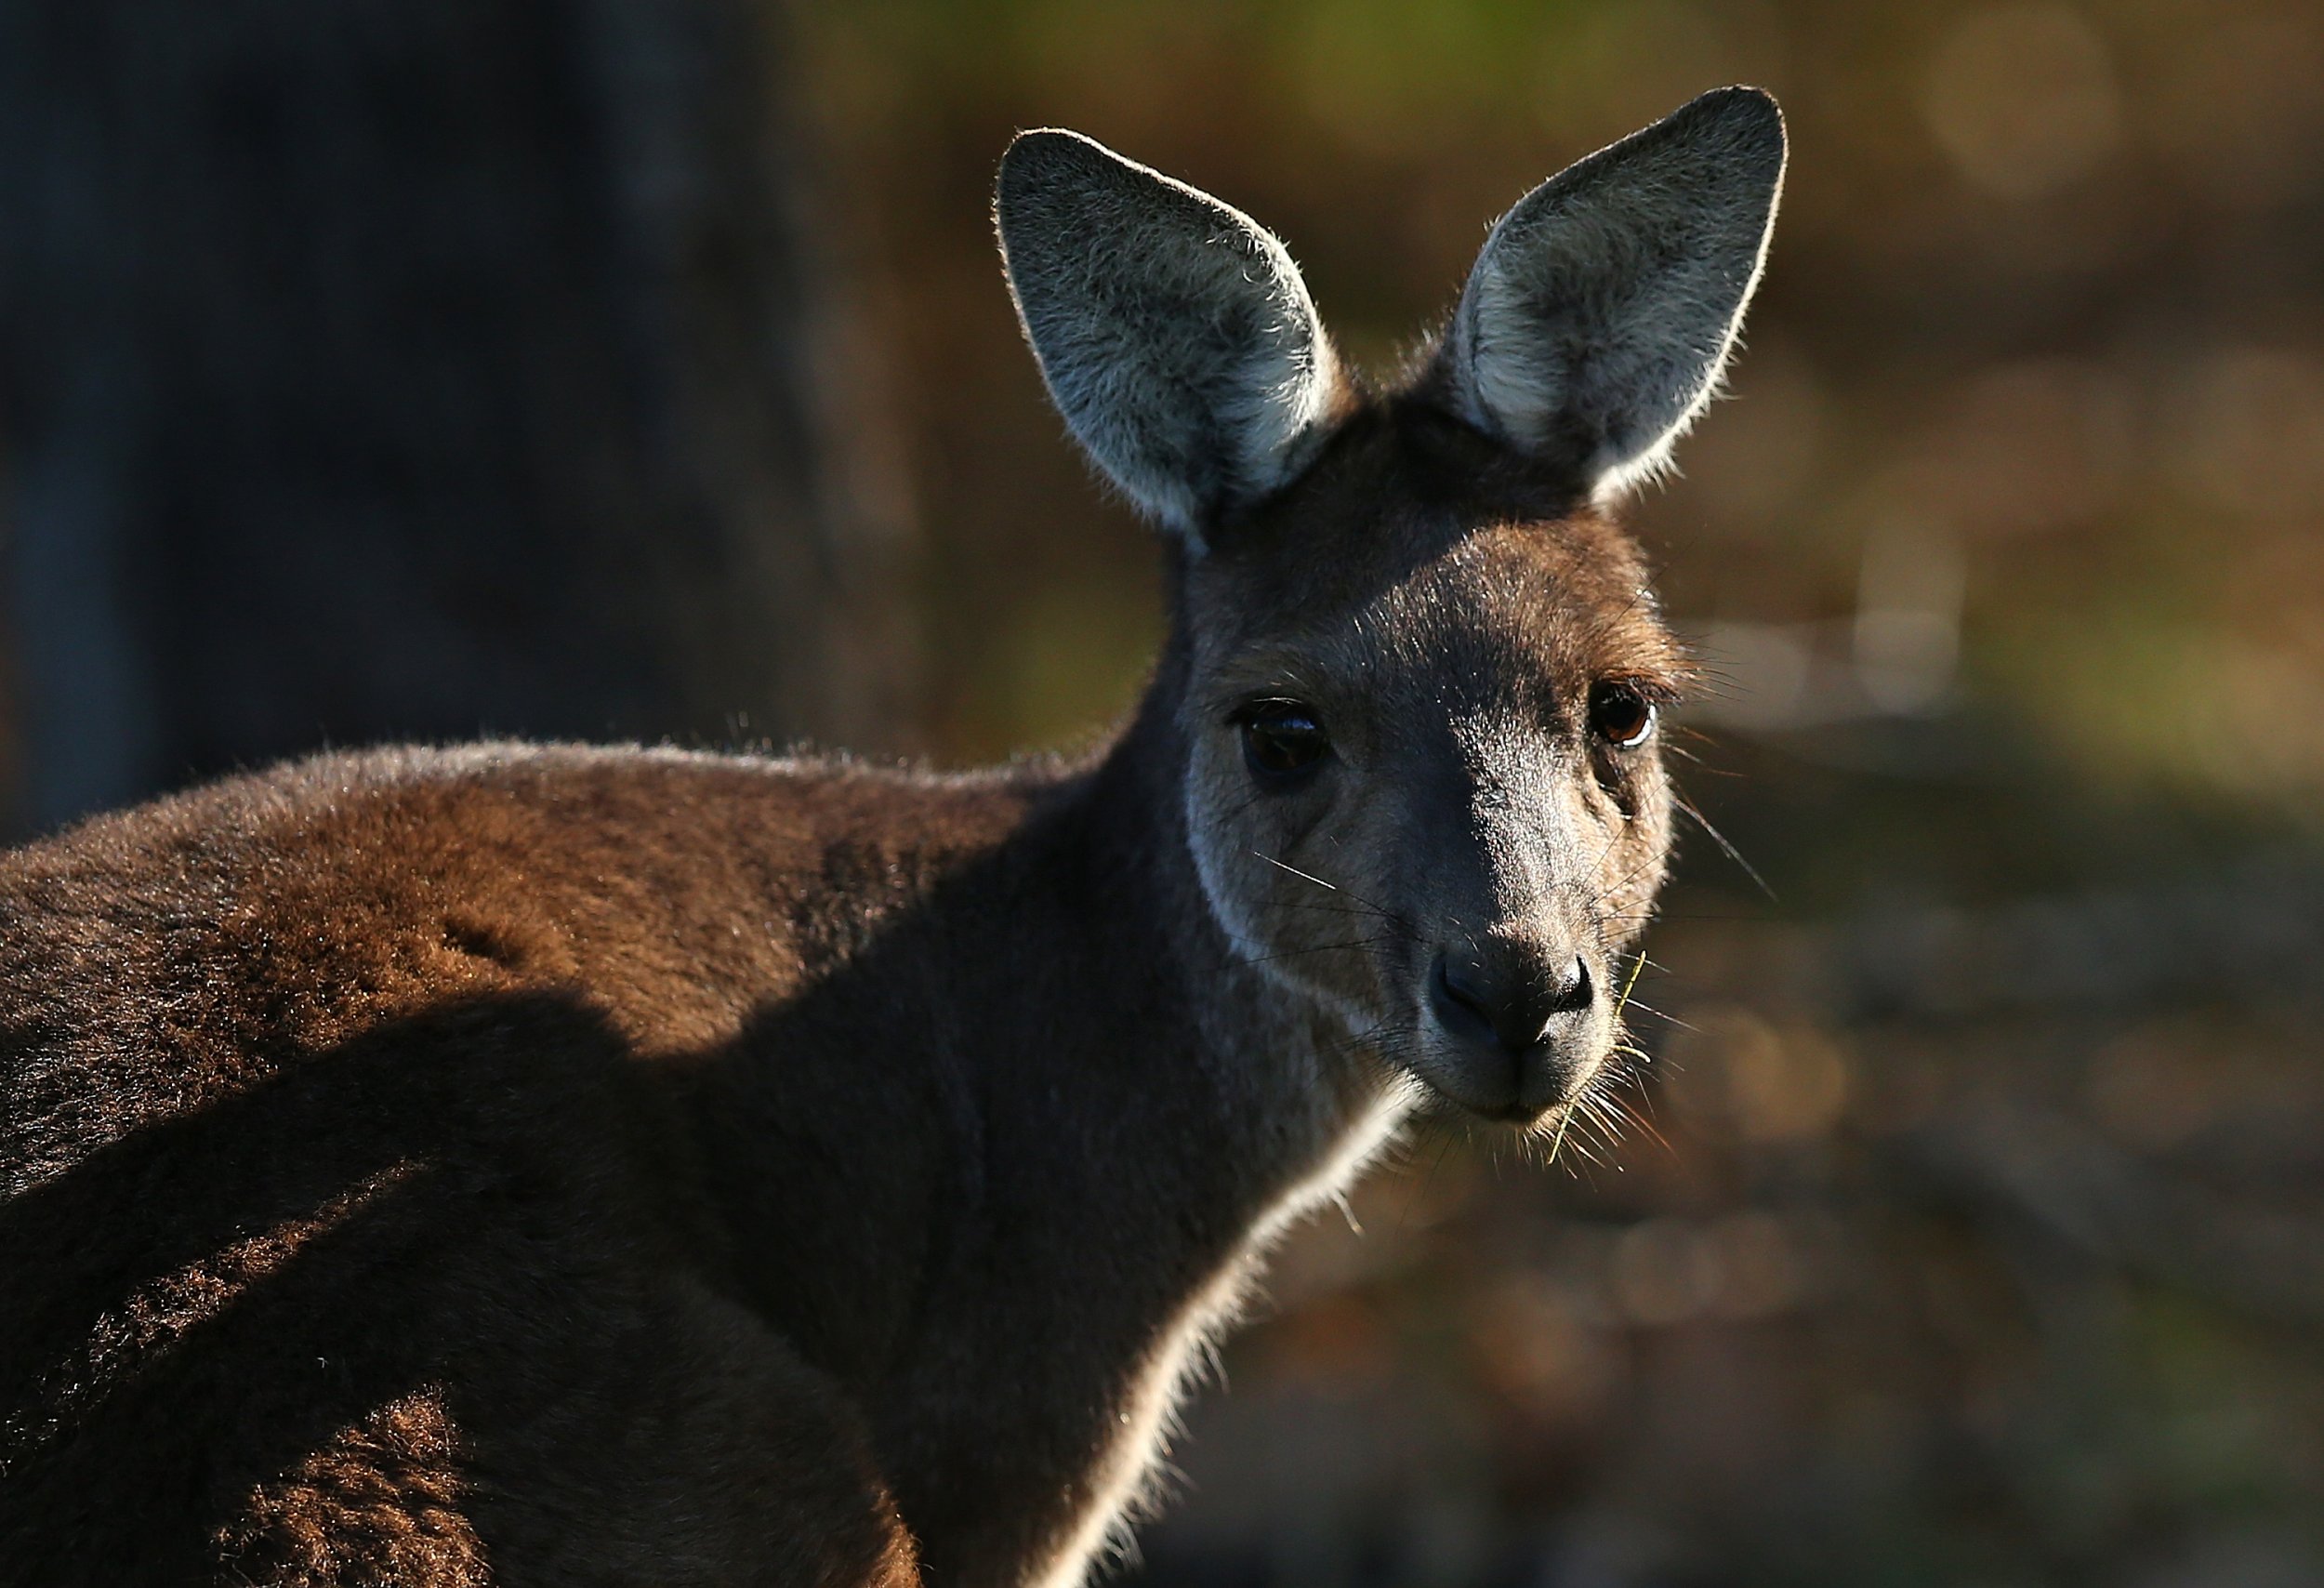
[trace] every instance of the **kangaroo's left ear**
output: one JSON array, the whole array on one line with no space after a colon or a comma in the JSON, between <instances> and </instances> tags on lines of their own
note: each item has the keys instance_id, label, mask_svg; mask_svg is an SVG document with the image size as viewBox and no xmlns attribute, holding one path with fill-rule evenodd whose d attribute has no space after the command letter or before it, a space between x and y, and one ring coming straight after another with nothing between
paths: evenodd
<instances>
[{"instance_id":1,"label":"kangaroo's left ear","mask_svg":"<svg viewBox=\"0 0 2324 1588\"><path fill-rule=\"evenodd\" d=\"M1711 398L1762 269L1784 173L1787 139L1776 101L1757 88L1731 87L1704 94L1659 122L1579 162L1530 192L1491 232L1423 383L1469 424L1574 479L1584 493L1604 499L1665 466L1670 447Z\"/></svg>"},{"instance_id":2,"label":"kangaroo's left ear","mask_svg":"<svg viewBox=\"0 0 2324 1588\"><path fill-rule=\"evenodd\" d=\"M1213 523L1287 483L1313 454L1341 389L1335 358L1301 276L1281 243L1235 208L1068 131L1024 132L1004 155L995 205L1005 266L1023 329L1056 404L1086 452L1137 504L1199 549Z\"/></svg>"}]
</instances>

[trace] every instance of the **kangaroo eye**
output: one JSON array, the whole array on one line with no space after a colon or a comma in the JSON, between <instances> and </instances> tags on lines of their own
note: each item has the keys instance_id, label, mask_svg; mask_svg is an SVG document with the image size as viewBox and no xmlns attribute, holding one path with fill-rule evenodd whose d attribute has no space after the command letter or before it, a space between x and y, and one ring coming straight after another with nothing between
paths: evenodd
<instances>
[{"instance_id":1,"label":"kangaroo eye","mask_svg":"<svg viewBox=\"0 0 2324 1588\"><path fill-rule=\"evenodd\" d=\"M1658 717L1657 707L1631 686L1617 682L1604 682L1593 687L1589 705L1590 721L1594 732L1618 748L1634 748L1653 734Z\"/></svg>"},{"instance_id":2,"label":"kangaroo eye","mask_svg":"<svg viewBox=\"0 0 2324 1588\"><path fill-rule=\"evenodd\" d=\"M1246 761L1254 776L1262 782L1280 786L1311 775L1330 749L1330 740L1312 708L1297 701L1271 700L1253 703L1239 716Z\"/></svg>"}]
</instances>

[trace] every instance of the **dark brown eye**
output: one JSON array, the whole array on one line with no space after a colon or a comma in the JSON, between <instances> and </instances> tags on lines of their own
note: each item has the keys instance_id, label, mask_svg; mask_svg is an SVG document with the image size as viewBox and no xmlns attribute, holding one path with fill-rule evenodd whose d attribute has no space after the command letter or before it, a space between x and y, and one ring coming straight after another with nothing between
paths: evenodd
<instances>
[{"instance_id":1,"label":"dark brown eye","mask_svg":"<svg viewBox=\"0 0 2324 1588\"><path fill-rule=\"evenodd\" d=\"M1330 741L1312 708L1297 701L1271 700L1253 703L1239 715L1246 761L1254 776L1263 784L1281 787L1311 775L1330 749Z\"/></svg>"},{"instance_id":2,"label":"dark brown eye","mask_svg":"<svg viewBox=\"0 0 2324 1588\"><path fill-rule=\"evenodd\" d=\"M1658 714L1656 705L1631 686L1618 682L1602 682L1592 689L1589 708L1591 723L1594 732L1618 748L1632 748L1644 743L1654 733Z\"/></svg>"}]
</instances>

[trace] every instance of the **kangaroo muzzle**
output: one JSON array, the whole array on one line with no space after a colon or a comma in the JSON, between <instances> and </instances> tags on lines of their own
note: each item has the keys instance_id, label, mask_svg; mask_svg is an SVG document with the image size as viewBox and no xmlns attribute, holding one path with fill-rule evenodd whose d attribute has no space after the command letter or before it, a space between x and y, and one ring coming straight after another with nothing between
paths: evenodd
<instances>
[{"instance_id":1,"label":"kangaroo muzzle","mask_svg":"<svg viewBox=\"0 0 2324 1588\"><path fill-rule=\"evenodd\" d=\"M1472 937L1460 933L1438 950L1428 971L1422 1001L1436 1037L1422 1078L1451 1101L1473 1112L1498 1119L1528 1120L1577 1095L1598 1066L1610 1017L1602 967L1563 937L1491 931Z\"/></svg>"}]
</instances>

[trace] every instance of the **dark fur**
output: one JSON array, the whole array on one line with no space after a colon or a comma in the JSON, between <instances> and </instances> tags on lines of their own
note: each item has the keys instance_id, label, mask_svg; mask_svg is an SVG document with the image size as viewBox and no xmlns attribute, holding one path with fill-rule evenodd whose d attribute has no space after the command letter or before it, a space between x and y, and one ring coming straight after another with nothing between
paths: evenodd
<instances>
[{"instance_id":1,"label":"dark fur","mask_svg":"<svg viewBox=\"0 0 2324 1588\"><path fill-rule=\"evenodd\" d=\"M1230 946L1191 870L1185 796L1193 741L1214 731L1208 655L1294 647L1323 672L1357 667L1377 682L1378 731L1430 750L1429 697L1519 713L1609 837L1580 878L1605 902L1588 951L1608 955L1633 937L1668 847L1667 803L1651 750L1617 762L1589 750L1579 704L1597 677L1668 678L1679 666L1628 541L1580 502L1591 482L1543 476L1417 399L1340 391L1342 420L1299 481L1176 557L1173 635L1136 719L1092 760L952 778L830 762L520 745L325 757L98 820L0 862L0 1583L561 1583L1006 1584L1077 1576L1089 1539L1127 1500L1180 1367L1274 1229L1330 1185L1334 1158L1404 1081L1392 1044L1358 1041ZM1411 795L1455 854L1463 804ZM1388 651L1355 651L1383 614L1405 615Z\"/></svg>"}]
</instances>

